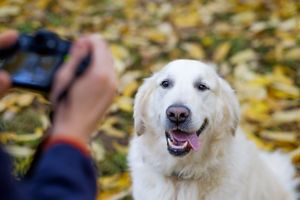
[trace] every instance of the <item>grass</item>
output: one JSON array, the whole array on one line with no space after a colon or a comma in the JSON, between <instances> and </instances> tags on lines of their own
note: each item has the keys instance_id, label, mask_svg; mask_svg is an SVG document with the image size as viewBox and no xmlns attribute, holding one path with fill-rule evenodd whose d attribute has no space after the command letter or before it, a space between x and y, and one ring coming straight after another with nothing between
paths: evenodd
<instances>
[{"instance_id":1,"label":"grass","mask_svg":"<svg viewBox=\"0 0 300 200\"><path fill-rule=\"evenodd\" d=\"M11 119L7 119L2 115L0 118L0 128L1 132L14 132L18 134L30 133L34 133L35 129L42 126L42 121L41 123L40 117L34 109L30 108L26 108L12 117Z\"/></svg>"}]
</instances>

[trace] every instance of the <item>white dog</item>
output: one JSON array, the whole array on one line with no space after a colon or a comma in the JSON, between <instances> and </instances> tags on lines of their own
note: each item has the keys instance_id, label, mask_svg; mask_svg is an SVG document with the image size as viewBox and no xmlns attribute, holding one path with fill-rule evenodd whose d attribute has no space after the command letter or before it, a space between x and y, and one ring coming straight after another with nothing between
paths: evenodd
<instances>
[{"instance_id":1,"label":"white dog","mask_svg":"<svg viewBox=\"0 0 300 200\"><path fill-rule=\"evenodd\" d=\"M137 134L132 138L129 155L129 164L132 170L133 188L133 195L136 200L296 200L295 180L293 181L294 170L288 158L278 153L270 154L261 152L250 142L245 137L238 127L239 119L239 105L234 93L228 83L218 76L212 67L198 61L190 60L177 60L170 63L160 71L145 81L138 91L135 101L134 112L135 127Z\"/></svg>"}]
</instances>

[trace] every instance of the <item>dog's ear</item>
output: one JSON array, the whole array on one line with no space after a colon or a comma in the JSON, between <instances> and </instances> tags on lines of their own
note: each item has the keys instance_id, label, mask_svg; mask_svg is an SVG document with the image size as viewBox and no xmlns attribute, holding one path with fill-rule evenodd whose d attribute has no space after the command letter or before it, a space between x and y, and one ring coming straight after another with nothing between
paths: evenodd
<instances>
[{"instance_id":1,"label":"dog's ear","mask_svg":"<svg viewBox=\"0 0 300 200\"><path fill-rule=\"evenodd\" d=\"M233 89L231 87L224 79L220 78L219 77L220 89L220 99L223 105L222 104L223 116L223 120L225 120L226 127L234 136L238 126L240 117L239 104L238 100Z\"/></svg>"},{"instance_id":2,"label":"dog's ear","mask_svg":"<svg viewBox=\"0 0 300 200\"><path fill-rule=\"evenodd\" d=\"M150 97L154 89L154 77L151 77L146 79L145 78L144 82L140 88L139 88L135 97L134 106L134 124L135 130L138 136L142 135L146 130L145 121L146 113L148 108L149 100Z\"/></svg>"}]
</instances>

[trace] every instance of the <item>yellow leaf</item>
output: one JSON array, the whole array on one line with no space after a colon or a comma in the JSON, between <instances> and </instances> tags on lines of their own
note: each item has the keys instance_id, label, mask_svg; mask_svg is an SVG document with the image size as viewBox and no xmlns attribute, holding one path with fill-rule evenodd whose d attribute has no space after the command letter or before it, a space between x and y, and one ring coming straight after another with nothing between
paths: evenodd
<instances>
[{"instance_id":1,"label":"yellow leaf","mask_svg":"<svg viewBox=\"0 0 300 200\"><path fill-rule=\"evenodd\" d=\"M22 142L28 142L38 140L42 137L43 133L43 132L40 128L36 128L36 129L35 133L29 134L17 134L13 132L2 132L0 135L0 141L4 143L9 142L7 141Z\"/></svg>"},{"instance_id":2,"label":"yellow leaf","mask_svg":"<svg viewBox=\"0 0 300 200\"><path fill-rule=\"evenodd\" d=\"M11 113L18 113L21 109L21 107L15 105L11 105L13 106L7 107L7 111Z\"/></svg>"},{"instance_id":3,"label":"yellow leaf","mask_svg":"<svg viewBox=\"0 0 300 200\"><path fill-rule=\"evenodd\" d=\"M34 151L34 150L28 147L23 146L11 145L6 145L5 148L7 152L11 155L15 157L28 157L32 155L33 155Z\"/></svg>"},{"instance_id":4,"label":"yellow leaf","mask_svg":"<svg viewBox=\"0 0 300 200\"><path fill-rule=\"evenodd\" d=\"M138 9L131 9L134 8L136 5L136 0L126 0L124 1L124 5L125 5L123 9L124 9L124 13L127 19L129 20L133 20L137 17L138 13Z\"/></svg>"},{"instance_id":5,"label":"yellow leaf","mask_svg":"<svg viewBox=\"0 0 300 200\"><path fill-rule=\"evenodd\" d=\"M107 135L115 138L125 138L126 134L124 131L119 130L114 127L110 126L102 126L101 130Z\"/></svg>"},{"instance_id":6,"label":"yellow leaf","mask_svg":"<svg viewBox=\"0 0 300 200\"><path fill-rule=\"evenodd\" d=\"M101 193L97 199L98 200L119 200L124 199L124 198L129 196L132 193L131 188L130 189L126 189L122 191L118 192L104 191Z\"/></svg>"},{"instance_id":7,"label":"yellow leaf","mask_svg":"<svg viewBox=\"0 0 300 200\"><path fill-rule=\"evenodd\" d=\"M298 148L294 150L291 152L290 151L290 155L292 159L292 160L294 163L299 162L300 162L300 147L298 147Z\"/></svg>"},{"instance_id":8,"label":"yellow leaf","mask_svg":"<svg viewBox=\"0 0 300 200\"><path fill-rule=\"evenodd\" d=\"M38 1L37 2L37 7L42 10L46 9L48 6L51 0L40 0Z\"/></svg>"},{"instance_id":9,"label":"yellow leaf","mask_svg":"<svg viewBox=\"0 0 300 200\"><path fill-rule=\"evenodd\" d=\"M117 101L117 104L119 108L123 111L128 112L132 112L133 108L133 99L128 97L122 96L124 97L120 97Z\"/></svg>"},{"instance_id":10,"label":"yellow leaf","mask_svg":"<svg viewBox=\"0 0 300 200\"><path fill-rule=\"evenodd\" d=\"M111 44L110 47L111 50L114 57L118 59L126 59L129 55L129 53L127 49L120 45L115 44Z\"/></svg>"},{"instance_id":11,"label":"yellow leaf","mask_svg":"<svg viewBox=\"0 0 300 200\"><path fill-rule=\"evenodd\" d=\"M163 43L166 42L167 36L162 32L156 29L148 29L143 31L146 38L147 38L151 41L159 43Z\"/></svg>"},{"instance_id":12,"label":"yellow leaf","mask_svg":"<svg viewBox=\"0 0 300 200\"><path fill-rule=\"evenodd\" d=\"M262 31L266 29L270 26L269 23L260 21L259 22L255 22L251 25L250 30L252 32L257 33Z\"/></svg>"},{"instance_id":13,"label":"yellow leaf","mask_svg":"<svg viewBox=\"0 0 300 200\"><path fill-rule=\"evenodd\" d=\"M101 177L100 180L100 184L103 188L104 189L121 188L128 188L129 185L130 187L131 180L129 175L128 172L123 172L125 173L118 174L111 176Z\"/></svg>"},{"instance_id":14,"label":"yellow leaf","mask_svg":"<svg viewBox=\"0 0 300 200\"><path fill-rule=\"evenodd\" d=\"M269 151L274 149L274 145L271 143L264 142L264 141L253 134L247 133L246 136L247 134L247 138L254 142L258 148Z\"/></svg>"},{"instance_id":15,"label":"yellow leaf","mask_svg":"<svg viewBox=\"0 0 300 200\"><path fill-rule=\"evenodd\" d=\"M272 84L272 79L271 79L267 76L256 76L253 80L249 81L249 84L254 86L258 86L265 87L269 85L271 82Z\"/></svg>"},{"instance_id":16,"label":"yellow leaf","mask_svg":"<svg viewBox=\"0 0 300 200\"><path fill-rule=\"evenodd\" d=\"M127 49L120 45L115 44L111 44L110 47L112 53L115 60L115 67L118 73L121 74L125 69L127 67L127 63L131 58Z\"/></svg>"},{"instance_id":17,"label":"yellow leaf","mask_svg":"<svg viewBox=\"0 0 300 200\"><path fill-rule=\"evenodd\" d=\"M271 95L278 98L282 98L286 99L287 98L291 98L298 99L300 96L300 89L293 85L290 85L278 82L274 82L272 85L270 92Z\"/></svg>"},{"instance_id":18,"label":"yellow leaf","mask_svg":"<svg viewBox=\"0 0 300 200\"><path fill-rule=\"evenodd\" d=\"M4 102L2 101L0 101L0 112L3 112L6 108L6 106Z\"/></svg>"},{"instance_id":19,"label":"yellow leaf","mask_svg":"<svg viewBox=\"0 0 300 200\"><path fill-rule=\"evenodd\" d=\"M234 15L232 19L234 23L238 24L247 25L251 25L254 20L255 20L256 16L256 15L253 11L250 11L246 12L242 12L235 15Z\"/></svg>"},{"instance_id":20,"label":"yellow leaf","mask_svg":"<svg viewBox=\"0 0 300 200\"><path fill-rule=\"evenodd\" d=\"M234 77L236 80L237 81L241 82L242 85L245 82L243 81L247 81L247 82L255 79L259 76L251 70L250 70L248 65L244 63L241 63L237 65L234 70Z\"/></svg>"},{"instance_id":21,"label":"yellow leaf","mask_svg":"<svg viewBox=\"0 0 300 200\"><path fill-rule=\"evenodd\" d=\"M231 47L231 44L229 42L225 42L223 43L217 47L217 48L213 56L213 60L217 61L217 62L221 61L225 59Z\"/></svg>"},{"instance_id":22,"label":"yellow leaf","mask_svg":"<svg viewBox=\"0 0 300 200\"><path fill-rule=\"evenodd\" d=\"M210 36L206 36L202 38L202 42L204 46L208 47L212 45L213 44L213 40Z\"/></svg>"},{"instance_id":23,"label":"yellow leaf","mask_svg":"<svg viewBox=\"0 0 300 200\"><path fill-rule=\"evenodd\" d=\"M296 17L294 17L289 19L288 19L280 23L278 28L284 32L292 31L296 26L297 28L297 24L298 22ZM291 35L293 35L292 33Z\"/></svg>"},{"instance_id":24,"label":"yellow leaf","mask_svg":"<svg viewBox=\"0 0 300 200\"><path fill-rule=\"evenodd\" d=\"M292 79L291 78L294 72L290 67L286 66L276 65L278 66L274 67L273 73L270 75L273 80L271 81L276 82L283 82L285 84L292 85L294 84Z\"/></svg>"},{"instance_id":25,"label":"yellow leaf","mask_svg":"<svg viewBox=\"0 0 300 200\"><path fill-rule=\"evenodd\" d=\"M182 48L187 51L189 57L195 59L201 59L205 58L205 51L203 49L200 45L199 43L198 45L196 44L190 43L186 43L182 45Z\"/></svg>"},{"instance_id":26,"label":"yellow leaf","mask_svg":"<svg viewBox=\"0 0 300 200\"><path fill-rule=\"evenodd\" d=\"M127 191L126 193L129 194L128 192L130 192L130 188L131 182L129 174L126 171L125 173L117 174L111 176L107 176L101 177L98 181L102 190L102 191L98 197L97 200L105 200L116 199L116 194L119 194L120 192Z\"/></svg>"},{"instance_id":27,"label":"yellow leaf","mask_svg":"<svg viewBox=\"0 0 300 200\"><path fill-rule=\"evenodd\" d=\"M251 49L248 49L244 50L234 55L230 60L233 64L236 64L245 63L249 61L255 60L257 57L256 53Z\"/></svg>"},{"instance_id":28,"label":"yellow leaf","mask_svg":"<svg viewBox=\"0 0 300 200\"><path fill-rule=\"evenodd\" d=\"M123 153L126 154L128 153L128 146L124 146L119 144L118 142L114 141L113 140L112 144L115 150L116 148L117 152Z\"/></svg>"},{"instance_id":29,"label":"yellow leaf","mask_svg":"<svg viewBox=\"0 0 300 200\"><path fill-rule=\"evenodd\" d=\"M42 124L43 128L43 131L47 129L50 125L50 121L48 117L49 116L43 115L41 115L40 120Z\"/></svg>"},{"instance_id":30,"label":"yellow leaf","mask_svg":"<svg viewBox=\"0 0 300 200\"><path fill-rule=\"evenodd\" d=\"M186 12L185 11L181 12L179 12L175 13L172 19L175 25L179 28L187 28L194 27L200 23L200 16L197 10L195 8L194 10L190 10Z\"/></svg>"},{"instance_id":31,"label":"yellow leaf","mask_svg":"<svg viewBox=\"0 0 300 200\"><path fill-rule=\"evenodd\" d=\"M99 162L104 160L105 158L105 150L103 146L98 142L96 141L92 141L91 146L91 150L93 159L95 159L95 161Z\"/></svg>"},{"instance_id":32,"label":"yellow leaf","mask_svg":"<svg viewBox=\"0 0 300 200\"><path fill-rule=\"evenodd\" d=\"M101 126L101 124L99 124L100 131L101 130L107 135L113 137L120 138L124 138L126 135L127 134L123 131L119 130L114 127L121 119L120 119L117 117L108 117Z\"/></svg>"},{"instance_id":33,"label":"yellow leaf","mask_svg":"<svg viewBox=\"0 0 300 200\"><path fill-rule=\"evenodd\" d=\"M31 105L35 97L32 93L26 93L22 94L17 97L17 102L16 100L17 105L22 106L20 107L25 107Z\"/></svg>"},{"instance_id":34,"label":"yellow leaf","mask_svg":"<svg viewBox=\"0 0 300 200\"><path fill-rule=\"evenodd\" d=\"M296 122L300 122L300 109L294 109L296 110L283 111L277 112L272 115L272 120L273 120L278 123L283 123Z\"/></svg>"},{"instance_id":35,"label":"yellow leaf","mask_svg":"<svg viewBox=\"0 0 300 200\"><path fill-rule=\"evenodd\" d=\"M135 91L136 93L136 91L139 86L138 82L137 81L133 81L126 85L123 91L123 95L128 97L132 97L134 93Z\"/></svg>"},{"instance_id":36,"label":"yellow leaf","mask_svg":"<svg viewBox=\"0 0 300 200\"><path fill-rule=\"evenodd\" d=\"M134 93L137 88L134 87L139 86L139 84L137 81L137 80L142 78L142 72L137 70L131 70L123 74L122 75L119 80L119 90L124 94L129 97L130 96Z\"/></svg>"},{"instance_id":37,"label":"yellow leaf","mask_svg":"<svg viewBox=\"0 0 300 200\"><path fill-rule=\"evenodd\" d=\"M267 121L269 118L269 114L270 108L267 102L265 101L253 101L251 102L250 102L246 105L243 106L243 113L245 117L255 121Z\"/></svg>"},{"instance_id":38,"label":"yellow leaf","mask_svg":"<svg viewBox=\"0 0 300 200\"><path fill-rule=\"evenodd\" d=\"M298 137L294 132L279 132L265 131L261 131L259 135L264 138L270 140L274 141L280 144L291 144L295 145L299 144Z\"/></svg>"},{"instance_id":39,"label":"yellow leaf","mask_svg":"<svg viewBox=\"0 0 300 200\"><path fill-rule=\"evenodd\" d=\"M103 126L112 126L118 122L120 120L116 117L108 117L107 119L106 117L105 123L104 121Z\"/></svg>"},{"instance_id":40,"label":"yellow leaf","mask_svg":"<svg viewBox=\"0 0 300 200\"><path fill-rule=\"evenodd\" d=\"M296 47L296 48L291 49L285 53L284 59L289 60L300 60L300 47Z\"/></svg>"},{"instance_id":41,"label":"yellow leaf","mask_svg":"<svg viewBox=\"0 0 300 200\"><path fill-rule=\"evenodd\" d=\"M1 132L0 137L0 142L3 143L7 143L7 142L15 139L16 137L16 133L12 132Z\"/></svg>"},{"instance_id":42,"label":"yellow leaf","mask_svg":"<svg viewBox=\"0 0 300 200\"><path fill-rule=\"evenodd\" d=\"M5 7L1 7L0 10L0 17L9 17L18 15L20 12L20 8L16 6L3 6Z\"/></svg>"}]
</instances>

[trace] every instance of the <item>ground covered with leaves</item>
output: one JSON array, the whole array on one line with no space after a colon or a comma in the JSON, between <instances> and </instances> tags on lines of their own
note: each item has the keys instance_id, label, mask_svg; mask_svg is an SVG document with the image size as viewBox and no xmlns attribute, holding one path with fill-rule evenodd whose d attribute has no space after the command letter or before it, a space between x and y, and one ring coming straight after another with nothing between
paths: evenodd
<instances>
[{"instance_id":1,"label":"ground covered with leaves","mask_svg":"<svg viewBox=\"0 0 300 200\"><path fill-rule=\"evenodd\" d=\"M219 73L229 81L237 92L241 105L242 127L250 138L254 140L259 147L268 151L280 149L290 154L295 166L300 170L300 12L299 1L287 0L266 1L262 0L175 0L171 1L151 0L82 0L78 1L70 0L1 0L0 5L0 32L13 28L23 32L31 32L41 28L47 28L67 38L75 38L82 34L95 32L100 33L107 39L116 60L116 66L119 77L119 94L110 110L108 117L101 123L91 145L94 160L99 170L99 200L130 199L130 180L126 163L126 155L128 148L128 140L133 133L132 118L132 107L134 95L143 78L148 76L171 60L181 58L192 58L214 63ZM14 90L0 100L0 141L5 143L8 151L14 158L16 176L22 176L30 163L31 157L45 130L49 125L49 102L41 95L20 90Z\"/></svg>"}]
</instances>

